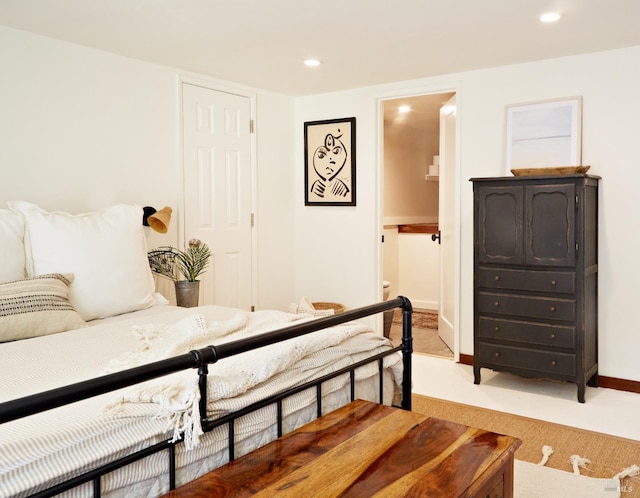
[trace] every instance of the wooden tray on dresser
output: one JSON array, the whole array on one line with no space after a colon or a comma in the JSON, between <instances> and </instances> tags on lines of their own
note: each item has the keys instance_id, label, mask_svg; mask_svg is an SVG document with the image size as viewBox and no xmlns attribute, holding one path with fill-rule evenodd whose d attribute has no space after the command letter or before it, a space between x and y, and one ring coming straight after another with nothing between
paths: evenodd
<instances>
[{"instance_id":1,"label":"wooden tray on dresser","mask_svg":"<svg viewBox=\"0 0 640 498\"><path fill-rule=\"evenodd\" d=\"M583 166L568 166L533 168L527 168L511 169L512 174L515 176L530 176L561 175L584 174L590 169L590 166L587 165Z\"/></svg>"}]
</instances>

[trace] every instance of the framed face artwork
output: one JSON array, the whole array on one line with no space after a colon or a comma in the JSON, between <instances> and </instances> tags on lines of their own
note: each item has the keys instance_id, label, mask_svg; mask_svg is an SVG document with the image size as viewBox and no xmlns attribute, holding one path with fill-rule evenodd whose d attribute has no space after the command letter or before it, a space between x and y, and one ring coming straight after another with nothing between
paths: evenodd
<instances>
[{"instance_id":1,"label":"framed face artwork","mask_svg":"<svg viewBox=\"0 0 640 498\"><path fill-rule=\"evenodd\" d=\"M322 206L356 206L356 176L355 163L356 124L355 117L347 118L308 122L304 122L305 178L305 206L317 205Z\"/></svg>"}]
</instances>

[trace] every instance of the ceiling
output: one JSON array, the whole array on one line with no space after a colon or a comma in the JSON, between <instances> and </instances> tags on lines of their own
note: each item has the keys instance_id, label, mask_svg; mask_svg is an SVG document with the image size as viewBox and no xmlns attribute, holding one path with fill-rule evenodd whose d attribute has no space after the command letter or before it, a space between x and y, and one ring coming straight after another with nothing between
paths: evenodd
<instances>
[{"instance_id":1,"label":"ceiling","mask_svg":"<svg viewBox=\"0 0 640 498\"><path fill-rule=\"evenodd\" d=\"M126 56L186 70L257 88L293 96L308 95L523 62L640 45L640 0L383 0L0 0L0 24ZM564 17L553 25L539 23L538 15L550 10L558 11ZM307 68L301 63L308 58L318 58L324 63L316 68Z\"/></svg>"}]
</instances>

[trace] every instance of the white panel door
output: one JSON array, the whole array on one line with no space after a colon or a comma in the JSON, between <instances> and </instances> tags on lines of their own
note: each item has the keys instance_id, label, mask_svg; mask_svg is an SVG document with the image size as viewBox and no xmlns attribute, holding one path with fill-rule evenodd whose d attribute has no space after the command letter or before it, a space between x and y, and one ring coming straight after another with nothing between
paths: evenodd
<instances>
[{"instance_id":1,"label":"white panel door","mask_svg":"<svg viewBox=\"0 0 640 498\"><path fill-rule=\"evenodd\" d=\"M214 304L250 310L252 305L252 189L251 166L250 107L249 98L183 83L182 88L183 135L184 229L184 243L195 238L207 243L213 252L213 258L206 272L201 277L200 304Z\"/></svg>"},{"instance_id":2,"label":"white panel door","mask_svg":"<svg viewBox=\"0 0 640 498\"><path fill-rule=\"evenodd\" d=\"M454 95L440 110L440 158L439 203L440 257L440 301L438 328L438 334L451 350L455 353L454 323L455 317L455 217L456 161L456 98Z\"/></svg>"}]
</instances>

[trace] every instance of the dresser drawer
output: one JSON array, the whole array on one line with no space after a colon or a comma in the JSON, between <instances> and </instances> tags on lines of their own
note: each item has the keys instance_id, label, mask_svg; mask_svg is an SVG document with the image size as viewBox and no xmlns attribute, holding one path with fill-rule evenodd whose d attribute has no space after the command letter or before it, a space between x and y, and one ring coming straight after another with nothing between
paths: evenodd
<instances>
[{"instance_id":1,"label":"dresser drawer","mask_svg":"<svg viewBox=\"0 0 640 498\"><path fill-rule=\"evenodd\" d=\"M478 296L478 310L480 314L494 314L547 319L567 321L574 321L576 313L576 303L574 299L564 299L548 297L540 297L524 296L485 292L480 292Z\"/></svg>"},{"instance_id":2,"label":"dresser drawer","mask_svg":"<svg viewBox=\"0 0 640 498\"><path fill-rule=\"evenodd\" d=\"M576 346L576 329L572 326L563 326L494 318L479 316L478 332L480 340L485 339L489 339L520 342L533 345L540 345L575 350Z\"/></svg>"},{"instance_id":3,"label":"dresser drawer","mask_svg":"<svg viewBox=\"0 0 640 498\"><path fill-rule=\"evenodd\" d=\"M576 277L575 272L557 272L518 270L494 268L479 268L477 275L477 284L481 287L495 289L508 289L528 291L564 293L571 294L575 293L576 287L575 283Z\"/></svg>"},{"instance_id":4,"label":"dresser drawer","mask_svg":"<svg viewBox=\"0 0 640 498\"><path fill-rule=\"evenodd\" d=\"M480 342L477 354L481 362L487 364L491 369L491 365L498 367L510 367L538 372L549 373L557 375L563 375L572 376L576 375L576 356L573 354L534 350L525 348L490 344Z\"/></svg>"}]
</instances>

